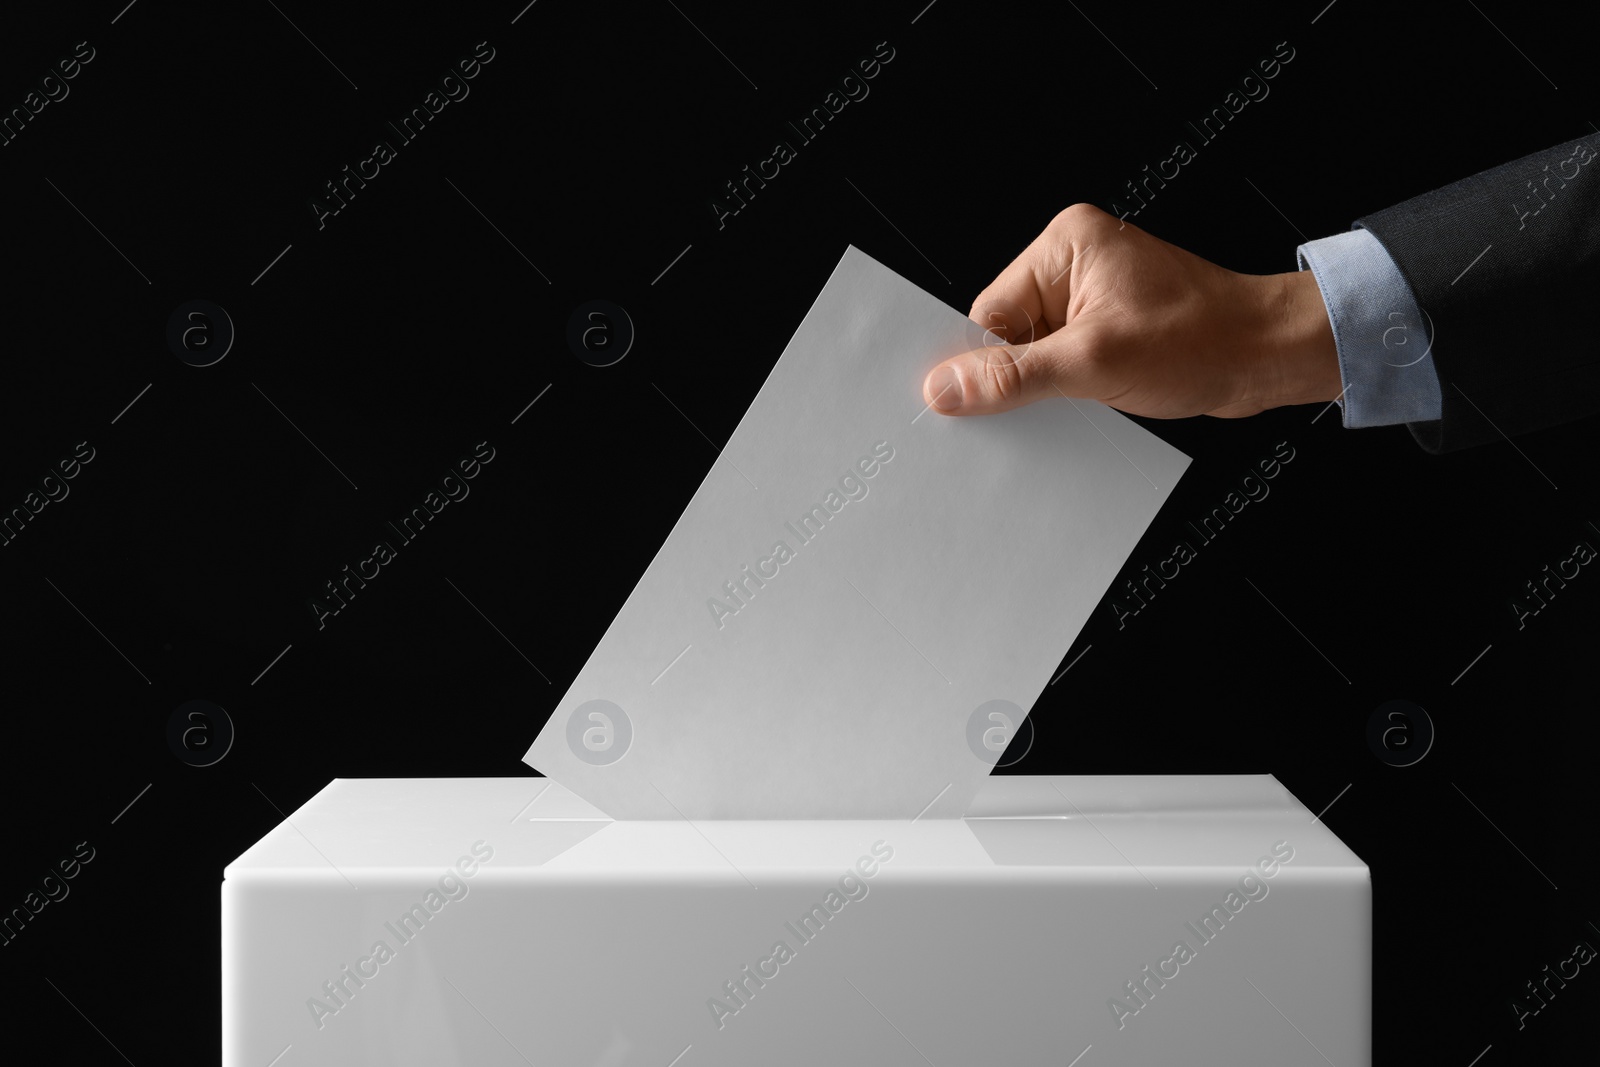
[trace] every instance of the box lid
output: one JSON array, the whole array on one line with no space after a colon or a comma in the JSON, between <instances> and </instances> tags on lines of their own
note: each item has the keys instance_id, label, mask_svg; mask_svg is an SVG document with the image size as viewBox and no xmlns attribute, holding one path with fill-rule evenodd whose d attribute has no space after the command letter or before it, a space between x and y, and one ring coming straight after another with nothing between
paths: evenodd
<instances>
[{"instance_id":1,"label":"box lid","mask_svg":"<svg viewBox=\"0 0 1600 1067\"><path fill-rule=\"evenodd\" d=\"M1004 872L1014 878L1022 867L1048 873L1071 867L1075 876L1158 880L1175 869L1242 869L1255 863L1280 841L1295 849L1294 870L1323 870L1366 878L1366 865L1271 775L1005 776L987 778L965 817L886 820L612 820L555 782L537 778L335 779L227 867L224 877L346 881L354 886L448 868L480 841L494 852L481 871L491 878L527 877L535 867L540 878L741 879L753 883L784 872L846 868L879 840L895 848L895 875Z\"/></svg>"}]
</instances>

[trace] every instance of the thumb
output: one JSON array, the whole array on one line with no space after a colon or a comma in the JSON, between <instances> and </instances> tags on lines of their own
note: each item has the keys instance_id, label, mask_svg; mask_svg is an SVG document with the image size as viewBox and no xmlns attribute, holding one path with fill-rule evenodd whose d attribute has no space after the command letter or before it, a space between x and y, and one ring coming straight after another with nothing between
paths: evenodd
<instances>
[{"instance_id":1,"label":"thumb","mask_svg":"<svg viewBox=\"0 0 1600 1067\"><path fill-rule=\"evenodd\" d=\"M1050 396L1072 395L1073 350L1078 346L1068 327L1029 344L989 346L966 352L944 361L930 371L924 381L924 399L937 413L949 415L980 415L1007 411Z\"/></svg>"}]
</instances>

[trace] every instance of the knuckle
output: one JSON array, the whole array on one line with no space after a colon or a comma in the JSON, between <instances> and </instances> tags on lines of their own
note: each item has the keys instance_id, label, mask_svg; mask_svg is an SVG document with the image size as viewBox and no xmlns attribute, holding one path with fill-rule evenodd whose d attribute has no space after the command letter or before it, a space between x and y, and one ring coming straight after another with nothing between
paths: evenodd
<instances>
[{"instance_id":1,"label":"knuckle","mask_svg":"<svg viewBox=\"0 0 1600 1067\"><path fill-rule=\"evenodd\" d=\"M1060 232L1082 233L1090 229L1098 227L1108 216L1098 208L1089 203L1079 202L1071 205L1059 212L1052 221L1051 226Z\"/></svg>"},{"instance_id":2,"label":"knuckle","mask_svg":"<svg viewBox=\"0 0 1600 1067\"><path fill-rule=\"evenodd\" d=\"M1074 354L1075 360L1086 373L1102 373L1115 367L1119 361L1114 351L1114 345L1106 332L1093 326L1087 326L1079 332L1078 341Z\"/></svg>"},{"instance_id":3,"label":"knuckle","mask_svg":"<svg viewBox=\"0 0 1600 1067\"><path fill-rule=\"evenodd\" d=\"M1027 384L1031 383L1038 375L1038 358L1030 355L1026 347L1017 347L1006 345L986 349L978 369L984 393L993 400L1003 402L1010 401L1021 397Z\"/></svg>"}]
</instances>

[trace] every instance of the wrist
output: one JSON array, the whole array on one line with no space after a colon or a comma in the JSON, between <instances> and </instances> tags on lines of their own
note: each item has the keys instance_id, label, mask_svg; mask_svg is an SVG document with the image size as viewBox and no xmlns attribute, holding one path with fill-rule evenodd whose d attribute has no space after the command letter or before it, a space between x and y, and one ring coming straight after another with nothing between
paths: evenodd
<instances>
[{"instance_id":1,"label":"wrist","mask_svg":"<svg viewBox=\"0 0 1600 1067\"><path fill-rule=\"evenodd\" d=\"M1259 277L1264 289L1263 323L1255 356L1259 394L1256 398L1263 409L1287 405L1331 402L1344 391L1338 353L1328 312L1314 274L1308 270Z\"/></svg>"}]
</instances>

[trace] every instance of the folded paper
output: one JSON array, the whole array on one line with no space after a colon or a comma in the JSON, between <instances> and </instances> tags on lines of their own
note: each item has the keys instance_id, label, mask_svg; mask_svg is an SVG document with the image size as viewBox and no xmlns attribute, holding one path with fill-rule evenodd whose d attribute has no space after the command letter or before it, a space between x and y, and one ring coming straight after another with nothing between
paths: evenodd
<instances>
[{"instance_id":1,"label":"folded paper","mask_svg":"<svg viewBox=\"0 0 1600 1067\"><path fill-rule=\"evenodd\" d=\"M998 416L948 417L926 407L921 382L934 365L987 340L967 317L850 246L655 558L523 759L617 819L794 819L955 817L962 814L1190 460L1127 417L1095 401L1054 397Z\"/></svg>"}]
</instances>

